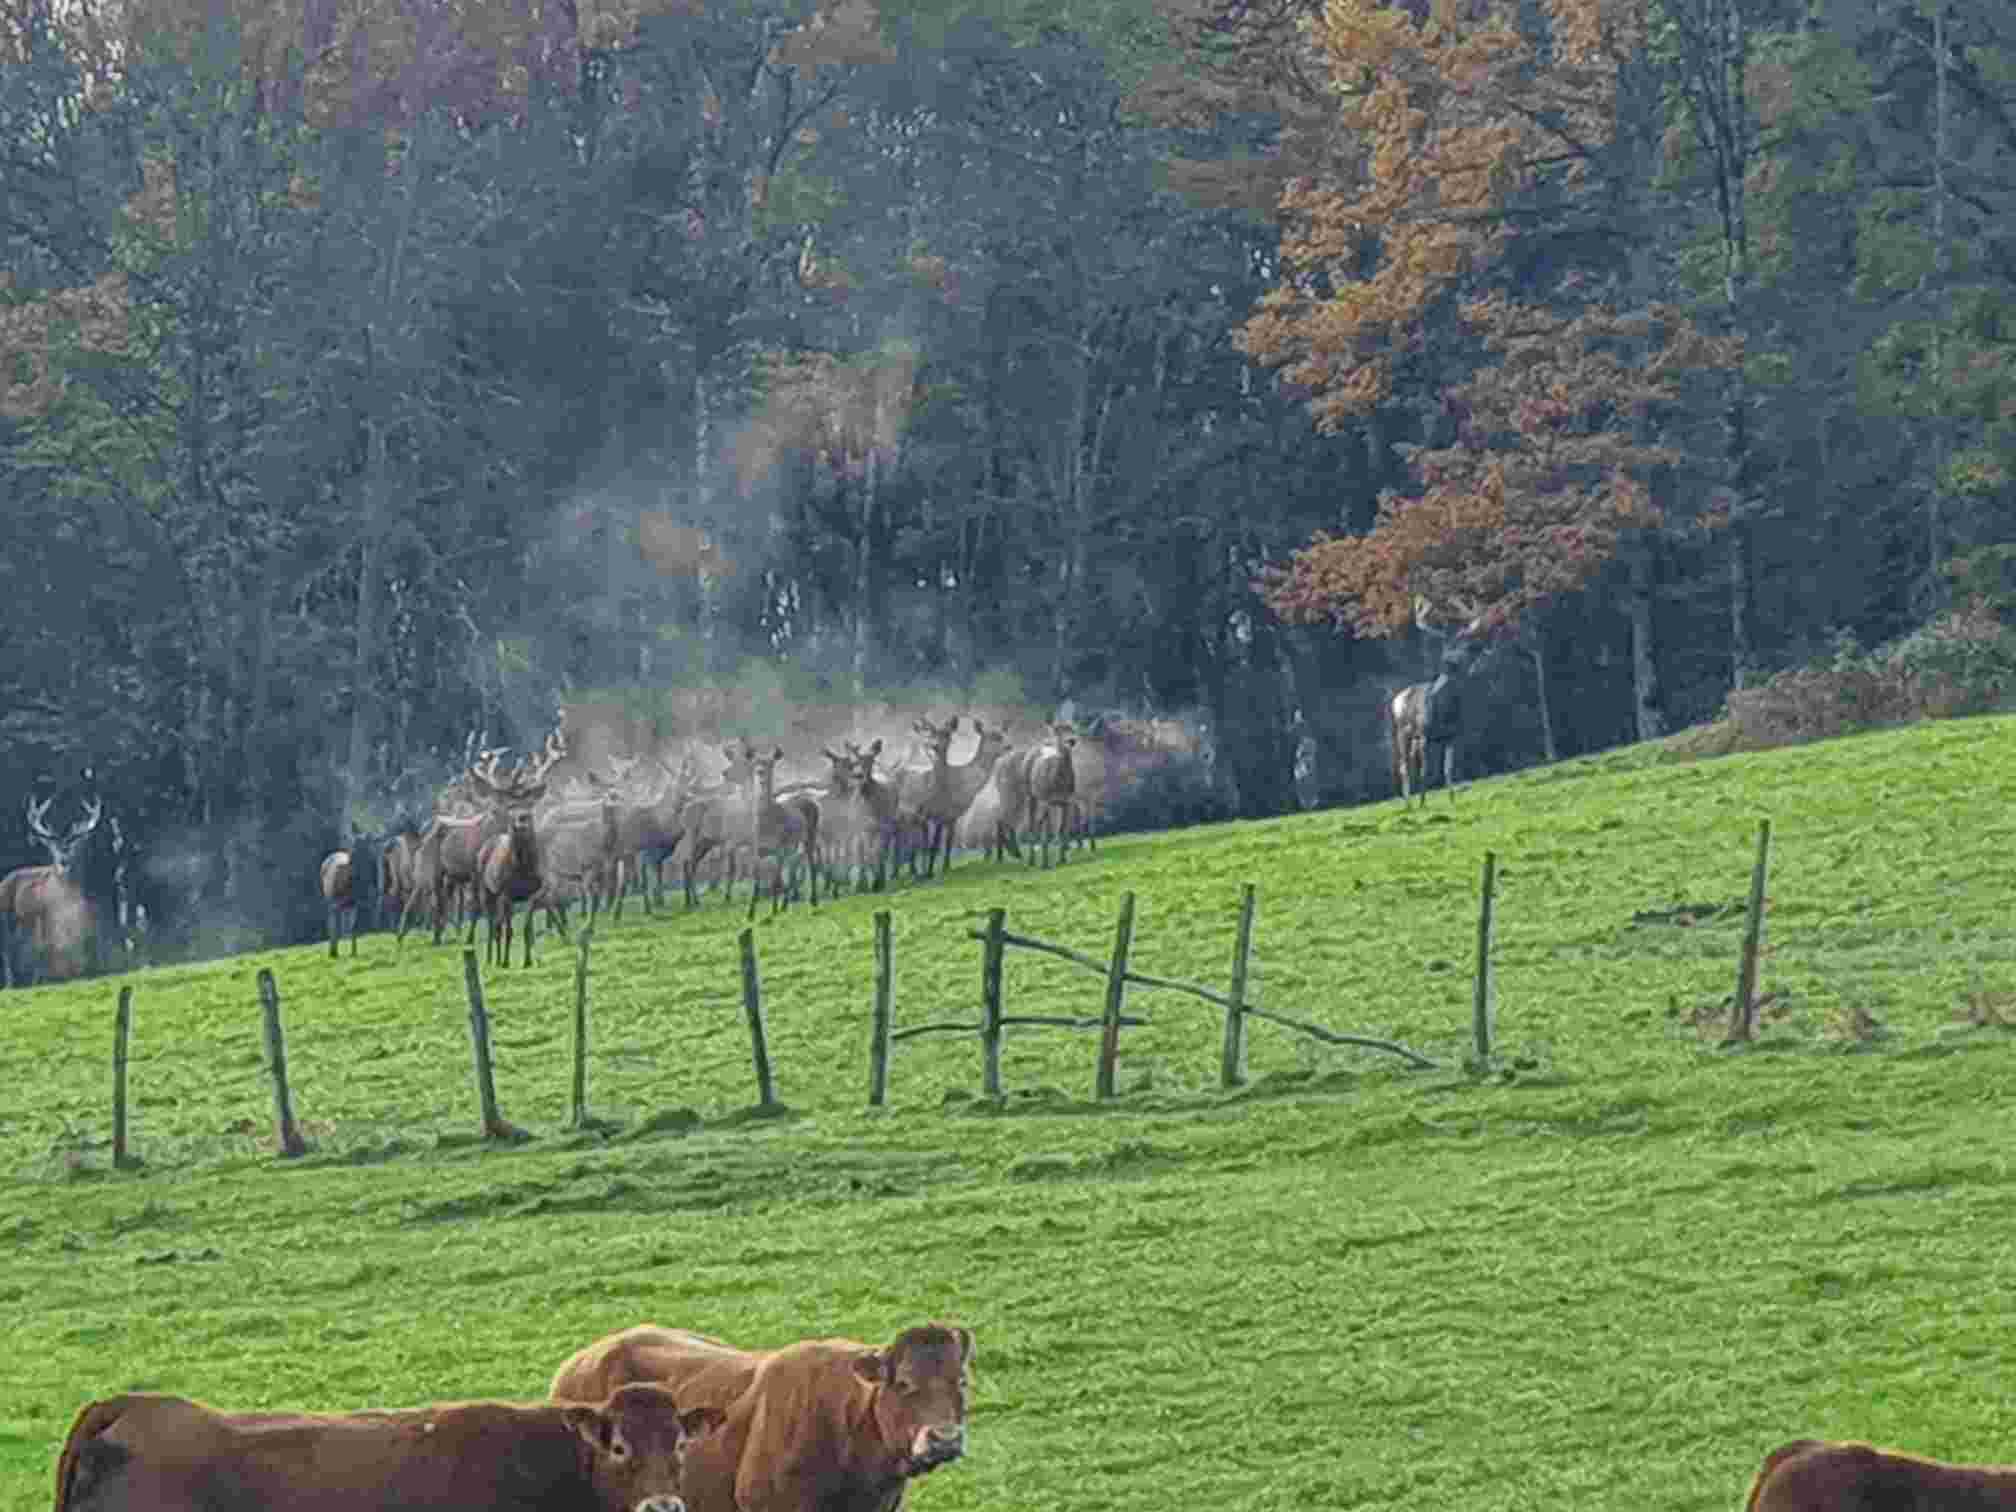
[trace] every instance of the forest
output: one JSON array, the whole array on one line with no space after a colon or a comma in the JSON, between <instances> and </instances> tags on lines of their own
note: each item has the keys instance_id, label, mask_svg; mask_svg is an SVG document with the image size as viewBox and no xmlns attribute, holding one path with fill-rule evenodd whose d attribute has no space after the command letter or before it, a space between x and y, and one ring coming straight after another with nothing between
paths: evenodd
<instances>
[{"instance_id":1,"label":"forest","mask_svg":"<svg viewBox=\"0 0 2016 1512\"><path fill-rule=\"evenodd\" d=\"M1180 817L1259 817L1392 793L1385 708L1459 634L1494 647L1468 760L1474 775L1651 738L1709 720L1772 676L1913 636L1995 635L2016 581L2016 12L1998 0L761 0L3 0L0 117L0 870L43 859L23 814L60 826L102 809L82 867L147 909L151 954L313 938L321 855L424 817L474 736L532 748L561 708L629 749L700 737L808 738L915 708L1184 714L1209 735L1212 797Z\"/></svg>"}]
</instances>

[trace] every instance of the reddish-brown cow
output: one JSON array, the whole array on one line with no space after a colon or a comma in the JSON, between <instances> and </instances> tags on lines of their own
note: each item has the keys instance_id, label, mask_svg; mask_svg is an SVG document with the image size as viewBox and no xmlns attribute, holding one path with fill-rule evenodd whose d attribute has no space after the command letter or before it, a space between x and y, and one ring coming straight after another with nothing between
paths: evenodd
<instances>
[{"instance_id":1,"label":"reddish-brown cow","mask_svg":"<svg viewBox=\"0 0 2016 1512\"><path fill-rule=\"evenodd\" d=\"M719 1425L721 1413L706 1409L680 1411L668 1390L631 1384L596 1405L473 1403L341 1414L223 1413L184 1397L132 1393L92 1402L78 1414L57 1464L56 1512L242 1512L253 1507L285 1507L291 1512L397 1512L421 1506L446 1512L685 1512L679 1493L682 1462L689 1440Z\"/></svg>"},{"instance_id":2,"label":"reddish-brown cow","mask_svg":"<svg viewBox=\"0 0 2016 1512\"><path fill-rule=\"evenodd\" d=\"M1874 1447L1866 1443L1795 1440L1769 1453L1753 1482L1745 1512L2016 1512L2016 1466L1952 1464Z\"/></svg>"},{"instance_id":3,"label":"reddish-brown cow","mask_svg":"<svg viewBox=\"0 0 2016 1512\"><path fill-rule=\"evenodd\" d=\"M881 1350L848 1338L806 1341L773 1351L744 1351L702 1335L643 1324L589 1345L560 1367L551 1392L557 1400L583 1400L638 1380L660 1381L671 1389L683 1410L715 1408L726 1414L721 1426L693 1442L681 1487L690 1512L896 1512L909 1480L962 1456L965 1440L967 1371L974 1349L972 1333L962 1327L933 1323L906 1329Z\"/></svg>"}]
</instances>

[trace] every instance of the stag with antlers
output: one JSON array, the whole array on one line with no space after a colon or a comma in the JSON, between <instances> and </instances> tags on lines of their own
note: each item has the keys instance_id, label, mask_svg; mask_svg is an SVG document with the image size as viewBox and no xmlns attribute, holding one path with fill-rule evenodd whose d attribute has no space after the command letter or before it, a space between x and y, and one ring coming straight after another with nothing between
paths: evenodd
<instances>
[{"instance_id":1,"label":"stag with antlers","mask_svg":"<svg viewBox=\"0 0 2016 1512\"><path fill-rule=\"evenodd\" d=\"M4 935L0 935L0 953L21 985L30 985L39 973L58 979L76 975L84 966L85 947L92 931L91 909L73 874L76 858L102 817L102 803L95 797L87 801L85 815L59 837L44 822L52 800L27 800L27 821L30 832L52 857L48 865L18 868L0 880L0 919L5 921ZM26 972L19 970L15 937L25 935L28 944Z\"/></svg>"},{"instance_id":2,"label":"stag with antlers","mask_svg":"<svg viewBox=\"0 0 2016 1512\"><path fill-rule=\"evenodd\" d=\"M492 958L500 967L508 967L518 902L528 903L522 966L530 968L536 929L536 899L547 887L535 807L546 791L546 775L566 754L565 742L556 728L540 754L525 761L507 778L499 782L472 772L473 788L502 819L502 831L485 842L479 850L479 896L490 921L487 945Z\"/></svg>"},{"instance_id":3,"label":"stag with antlers","mask_svg":"<svg viewBox=\"0 0 2016 1512\"><path fill-rule=\"evenodd\" d=\"M1430 745L1440 743L1443 760L1443 785L1453 804L1462 749L1488 713L1474 676L1490 662L1498 647L1483 643L1484 617L1473 613L1460 631L1452 632L1431 622L1427 600L1416 599L1416 626L1441 645L1438 674L1432 681L1409 686L1394 694L1387 709L1395 783L1403 802L1410 802L1417 788L1422 806L1427 804Z\"/></svg>"}]
</instances>

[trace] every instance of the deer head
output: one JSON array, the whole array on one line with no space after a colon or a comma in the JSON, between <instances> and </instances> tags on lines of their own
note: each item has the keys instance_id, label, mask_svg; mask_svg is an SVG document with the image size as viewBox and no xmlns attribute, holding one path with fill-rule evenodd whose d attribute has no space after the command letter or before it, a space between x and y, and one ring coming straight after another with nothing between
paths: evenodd
<instances>
[{"instance_id":1,"label":"deer head","mask_svg":"<svg viewBox=\"0 0 2016 1512\"><path fill-rule=\"evenodd\" d=\"M46 799L38 803L30 797L27 804L27 820L30 831L48 850L52 863L60 875L67 876L77 852L99 823L102 816L102 803L94 797L86 802L86 814L60 838L46 826L46 815L52 801Z\"/></svg>"}]
</instances>

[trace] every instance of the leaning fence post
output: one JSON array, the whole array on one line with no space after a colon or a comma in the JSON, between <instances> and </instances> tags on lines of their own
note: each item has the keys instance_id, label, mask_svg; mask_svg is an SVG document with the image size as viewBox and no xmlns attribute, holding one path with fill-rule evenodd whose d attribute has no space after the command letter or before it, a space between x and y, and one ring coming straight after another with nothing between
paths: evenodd
<instances>
[{"instance_id":1,"label":"leaning fence post","mask_svg":"<svg viewBox=\"0 0 2016 1512\"><path fill-rule=\"evenodd\" d=\"M1492 1017L1493 1002L1492 953L1495 882L1495 853L1487 851L1485 855L1478 922L1476 960L1473 1000L1473 1036L1475 1063L1480 1070L1487 1068L1491 1057L1493 1028Z\"/></svg>"},{"instance_id":2,"label":"leaning fence post","mask_svg":"<svg viewBox=\"0 0 2016 1512\"><path fill-rule=\"evenodd\" d=\"M132 989L130 985L120 987L116 1009L113 1057L113 1113L112 1160L115 1169L123 1168L129 1163L128 1144L128 1047L130 1038Z\"/></svg>"},{"instance_id":3,"label":"leaning fence post","mask_svg":"<svg viewBox=\"0 0 2016 1512\"><path fill-rule=\"evenodd\" d=\"M483 1138L504 1141L518 1137L521 1133L503 1120L499 1111L491 1055L488 1018L484 1003L476 949L466 946L463 952L465 986L469 1003L472 1046L481 1111Z\"/></svg>"},{"instance_id":4,"label":"leaning fence post","mask_svg":"<svg viewBox=\"0 0 2016 1512\"><path fill-rule=\"evenodd\" d=\"M1230 1089L1244 1084L1247 1078L1245 1003L1250 967L1252 931L1256 905L1256 885L1250 882L1243 885L1229 993L1225 1016L1221 1069L1221 1087Z\"/></svg>"},{"instance_id":5,"label":"leaning fence post","mask_svg":"<svg viewBox=\"0 0 2016 1512\"><path fill-rule=\"evenodd\" d=\"M997 1098L1003 1096L1001 1066L1003 1031L1003 964L1005 953L1005 909L997 908L989 911L983 946L981 1043L983 1096Z\"/></svg>"},{"instance_id":6,"label":"leaning fence post","mask_svg":"<svg viewBox=\"0 0 2016 1512\"><path fill-rule=\"evenodd\" d=\"M885 1106L888 1080L893 988L893 952L890 911L880 910L873 915L874 939L874 975L869 1102L870 1107Z\"/></svg>"},{"instance_id":7,"label":"leaning fence post","mask_svg":"<svg viewBox=\"0 0 2016 1512\"><path fill-rule=\"evenodd\" d=\"M296 1125L289 1088L277 985L270 969L261 968L256 977L257 987L261 1000L269 1067L274 1087L274 1098L280 1155L284 1157L298 1157L306 1153L307 1147Z\"/></svg>"},{"instance_id":8,"label":"leaning fence post","mask_svg":"<svg viewBox=\"0 0 2016 1512\"><path fill-rule=\"evenodd\" d=\"M769 1108L775 1105L774 1089L763 1018L754 931L745 927L739 938L744 1004L751 1036L752 1052L759 1096L759 1106Z\"/></svg>"},{"instance_id":9,"label":"leaning fence post","mask_svg":"<svg viewBox=\"0 0 2016 1512\"><path fill-rule=\"evenodd\" d=\"M569 1129L580 1130L590 1125L586 1099L588 1023L587 1001L589 958L593 929L592 924L584 927L578 940L575 979L573 1057Z\"/></svg>"},{"instance_id":10,"label":"leaning fence post","mask_svg":"<svg viewBox=\"0 0 2016 1512\"><path fill-rule=\"evenodd\" d=\"M1124 1004L1135 907L1135 894L1131 890L1123 895L1108 975L1096 1085L1096 1097L1101 1100L1111 1099L1115 1094L1116 1069L1122 1011Z\"/></svg>"},{"instance_id":11,"label":"leaning fence post","mask_svg":"<svg viewBox=\"0 0 2016 1512\"><path fill-rule=\"evenodd\" d=\"M1725 1043L1750 1040L1754 1035L1755 999L1770 848L1770 820L1766 818L1759 821L1757 856L1754 865L1735 996Z\"/></svg>"}]
</instances>

